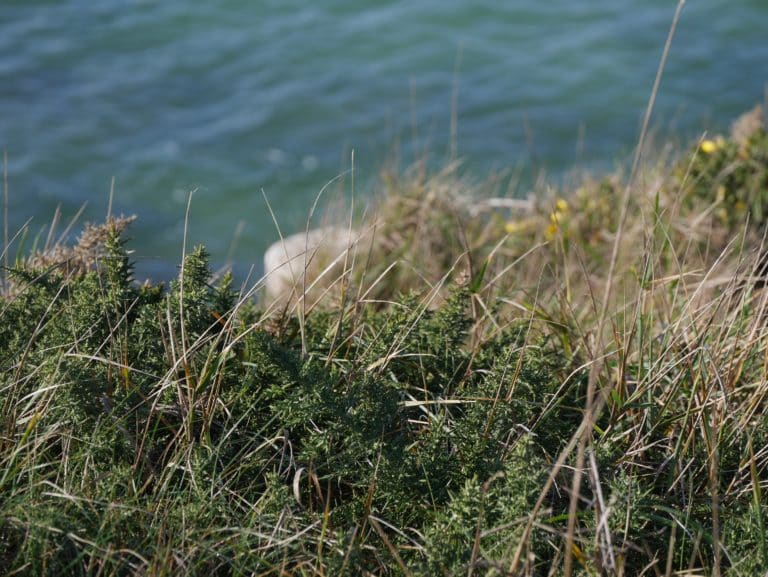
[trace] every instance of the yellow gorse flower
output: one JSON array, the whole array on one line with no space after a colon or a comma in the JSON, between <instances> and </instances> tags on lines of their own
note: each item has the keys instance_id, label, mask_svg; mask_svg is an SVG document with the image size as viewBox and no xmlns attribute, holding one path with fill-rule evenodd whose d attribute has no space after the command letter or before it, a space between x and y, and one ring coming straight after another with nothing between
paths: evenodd
<instances>
[{"instance_id":1,"label":"yellow gorse flower","mask_svg":"<svg viewBox=\"0 0 768 577\"><path fill-rule=\"evenodd\" d=\"M705 154L710 154L715 152L723 147L725 143L725 141L721 136L713 140L709 139L703 140L700 145L700 150Z\"/></svg>"},{"instance_id":2,"label":"yellow gorse flower","mask_svg":"<svg viewBox=\"0 0 768 577\"><path fill-rule=\"evenodd\" d=\"M703 153L708 154L715 152L718 148L716 143L712 140L703 140L700 145L700 149Z\"/></svg>"},{"instance_id":3,"label":"yellow gorse flower","mask_svg":"<svg viewBox=\"0 0 768 577\"><path fill-rule=\"evenodd\" d=\"M527 228L525 224L519 221L508 221L505 225L505 232L508 234L514 234L522 232Z\"/></svg>"},{"instance_id":4,"label":"yellow gorse flower","mask_svg":"<svg viewBox=\"0 0 768 577\"><path fill-rule=\"evenodd\" d=\"M551 240L556 236L558 229L558 224L553 222L548 225L548 226L545 231L545 237L547 240Z\"/></svg>"},{"instance_id":5,"label":"yellow gorse flower","mask_svg":"<svg viewBox=\"0 0 768 577\"><path fill-rule=\"evenodd\" d=\"M554 211L549 214L550 223L545 231L545 236L548 240L552 240L555 236L560 228L561 223L569 208L568 203L564 199L558 198L554 204Z\"/></svg>"}]
</instances>

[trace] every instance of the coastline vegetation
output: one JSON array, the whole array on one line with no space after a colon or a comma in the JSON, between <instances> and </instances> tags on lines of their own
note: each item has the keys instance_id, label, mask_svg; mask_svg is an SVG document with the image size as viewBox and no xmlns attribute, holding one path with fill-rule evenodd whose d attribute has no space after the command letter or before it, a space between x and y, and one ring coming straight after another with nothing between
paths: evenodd
<instances>
[{"instance_id":1,"label":"coastline vegetation","mask_svg":"<svg viewBox=\"0 0 768 577\"><path fill-rule=\"evenodd\" d=\"M489 202L452 167L434 175L421 170L382 178L378 208L354 226L367 233L322 290L271 303L259 298L260 283L237 290L230 275L213 282L204 248L191 250L169 286L134 283L126 233L131 219L114 219L86 228L75 246L55 244L19 257L5 272L0 316L0 573L10 575L467 575L760 575L768 565L768 301L764 233L768 212L768 137L762 119L753 114L749 129L696 142L670 159L647 164L630 183L621 174L585 178L571 190L545 190L528 202Z\"/></svg>"}]
</instances>

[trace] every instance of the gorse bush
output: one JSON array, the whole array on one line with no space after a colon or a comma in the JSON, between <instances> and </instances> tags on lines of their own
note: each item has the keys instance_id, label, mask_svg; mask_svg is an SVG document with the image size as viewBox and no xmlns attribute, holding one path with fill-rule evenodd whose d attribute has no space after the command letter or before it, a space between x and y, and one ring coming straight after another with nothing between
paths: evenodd
<instances>
[{"instance_id":1,"label":"gorse bush","mask_svg":"<svg viewBox=\"0 0 768 577\"><path fill-rule=\"evenodd\" d=\"M757 224L764 224L768 218L768 133L760 127L752 133L741 143L721 137L702 141L698 147L697 154L692 155L692 161L677 168L683 192L693 199L714 205L716 217L729 226L739 226L748 214L751 221Z\"/></svg>"},{"instance_id":2,"label":"gorse bush","mask_svg":"<svg viewBox=\"0 0 768 577\"><path fill-rule=\"evenodd\" d=\"M754 575L768 566L768 456L765 298L755 286L736 278L750 264L740 243L717 255L699 250L697 202L728 208L729 218L708 222L726 238L746 216L736 202L743 200L756 223L765 165L763 134L757 132L744 148L730 141L697 147L647 193L635 195L623 239L609 212L596 209L595 198L619 208L619 178L585 181L574 195L560 194L518 219L477 217L444 191L446 179L419 180L384 208L406 207L410 218L388 220L383 243L402 242L397 256L408 264L380 277L388 262L346 274L360 296L329 297L330 306L285 307L283 314L233 290L231 275L214 281L203 247L189 253L170 285L134 284L121 218L87 229L77 245L31 256L8 271L0 321L0 573L28 575L618 575L689 572ZM596 290L607 274L613 238L628 263L617 267L614 296ZM433 201L432 230L413 213L431 197ZM461 228L462 243L441 242L454 225ZM601 298L607 298L604 325L600 325ZM731 273L723 282L712 271Z\"/></svg>"},{"instance_id":3,"label":"gorse bush","mask_svg":"<svg viewBox=\"0 0 768 577\"><path fill-rule=\"evenodd\" d=\"M476 348L467 346L471 292L460 287L437 309L428 308L412 294L385 310L366 309L354 320L320 312L306 322L306 352L292 322L275 332L244 321L255 314L251 304L238 308L226 280L211 288L205 251L198 249L187 257L179 277L165 293L158 287L134 287L122 239L110 234L98 269L73 276L21 268L12 274L30 284L5 301L5 319L2 353L7 431L3 539L5 568L43 574L151 571L154 564L196 573L267 570L297 565L321 529L330 548L323 562L356 575L363 568L374 572L393 562L389 548L418 543L400 559L415 567L459 567L443 557L444 544L419 535L441 534L444 515L468 498L467 493L497 475L489 495L506 495L504 487L521 485L534 492L545 469L529 470L519 456L522 449L544 464L576 421L572 416L554 426L537 423L537 413L553 396L570 360L555 360L544 341L528 348L521 330L505 331ZM511 494L489 508L485 522L520 516L531 496ZM297 530L297 538L279 536ZM473 539L475 526L464 528ZM540 428L542 443L534 441Z\"/></svg>"}]
</instances>

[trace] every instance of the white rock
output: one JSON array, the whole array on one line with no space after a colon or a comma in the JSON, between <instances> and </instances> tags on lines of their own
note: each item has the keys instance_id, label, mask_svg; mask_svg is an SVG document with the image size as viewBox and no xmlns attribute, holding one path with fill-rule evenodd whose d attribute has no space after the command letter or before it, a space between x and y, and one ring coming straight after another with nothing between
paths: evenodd
<instances>
[{"instance_id":1,"label":"white rock","mask_svg":"<svg viewBox=\"0 0 768 577\"><path fill-rule=\"evenodd\" d=\"M274 300L280 298L290 298L295 287L296 294L301 294L303 286L308 289L320 278L326 286L337 279L343 268L346 256L353 253L360 241L360 235L357 231L338 227L323 227L305 232L294 234L272 244L264 254L265 287L267 299Z\"/></svg>"}]
</instances>

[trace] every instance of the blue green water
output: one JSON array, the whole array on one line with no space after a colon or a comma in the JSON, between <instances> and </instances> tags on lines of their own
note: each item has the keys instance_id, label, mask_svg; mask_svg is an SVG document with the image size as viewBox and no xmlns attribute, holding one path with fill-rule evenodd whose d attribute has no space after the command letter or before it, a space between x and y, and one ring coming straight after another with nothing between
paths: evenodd
<instances>
[{"instance_id":1,"label":"blue green water","mask_svg":"<svg viewBox=\"0 0 768 577\"><path fill-rule=\"evenodd\" d=\"M218 264L232 257L242 269L256 262L277 233L261 194L266 193L285 233L301 227L314 196L335 176L349 168L353 149L360 195L384 165L395 161L403 167L427 154L437 166L450 156L451 110L455 95L458 123L456 146L465 172L477 175L512 167L530 175L543 166L553 176L574 165L600 169L626 157L632 149L675 7L675 0L508 1L408 0L391 1L351 0L210 0L202 3L173 0L1 0L0 5L0 146L7 151L11 234L30 218L33 232L48 223L57 205L70 217L86 202L85 219L98 220L106 214L111 180L115 179L114 211L140 215L131 235L142 272L163 275L180 259L187 196L193 190L188 242L204 241ZM655 122L661 133L693 138L704 130L726 130L731 118L762 100L768 75L768 1L688 0L659 94Z\"/></svg>"}]
</instances>

